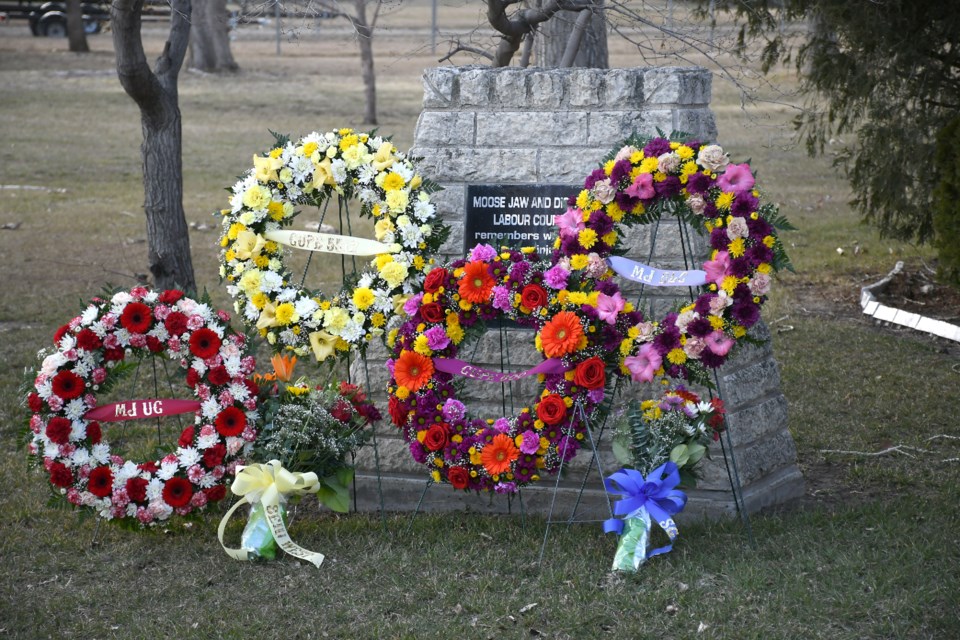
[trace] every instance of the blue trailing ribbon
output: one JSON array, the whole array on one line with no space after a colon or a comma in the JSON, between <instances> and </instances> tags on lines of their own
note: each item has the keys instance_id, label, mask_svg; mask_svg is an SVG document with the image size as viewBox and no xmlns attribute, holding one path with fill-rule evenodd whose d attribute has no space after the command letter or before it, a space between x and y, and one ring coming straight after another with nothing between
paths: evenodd
<instances>
[{"instance_id":1,"label":"blue trailing ribbon","mask_svg":"<svg viewBox=\"0 0 960 640\"><path fill-rule=\"evenodd\" d=\"M605 479L605 487L610 494L618 495L622 498L614 504L614 514L623 518L611 518L604 521L604 532L622 534L625 520L640 519L648 522L652 518L667 533L671 544L646 552L643 558L634 560L637 567L644 559L672 551L672 544L678 536L678 529L672 517L684 509L688 498L682 491L674 488L680 483L679 470L675 463L669 461L650 472L646 478L638 471L631 469L622 469ZM643 538L645 544L646 534Z\"/></svg>"}]
</instances>

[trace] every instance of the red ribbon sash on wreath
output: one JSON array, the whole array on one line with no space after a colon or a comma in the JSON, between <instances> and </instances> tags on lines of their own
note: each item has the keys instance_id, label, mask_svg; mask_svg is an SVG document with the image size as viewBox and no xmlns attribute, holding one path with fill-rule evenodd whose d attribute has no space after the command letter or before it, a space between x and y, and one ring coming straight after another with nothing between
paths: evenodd
<instances>
[{"instance_id":1,"label":"red ribbon sash on wreath","mask_svg":"<svg viewBox=\"0 0 960 640\"><path fill-rule=\"evenodd\" d=\"M165 399L139 399L107 404L89 410L83 417L87 420L94 420L108 422L151 418L197 412L201 406L201 401L191 400Z\"/></svg>"}]
</instances>

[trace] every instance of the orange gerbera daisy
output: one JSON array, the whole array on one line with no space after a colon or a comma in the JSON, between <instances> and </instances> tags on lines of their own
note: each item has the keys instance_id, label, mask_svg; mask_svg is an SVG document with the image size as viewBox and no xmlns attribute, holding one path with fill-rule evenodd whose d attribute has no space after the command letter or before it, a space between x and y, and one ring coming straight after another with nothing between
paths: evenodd
<instances>
[{"instance_id":1,"label":"orange gerbera daisy","mask_svg":"<svg viewBox=\"0 0 960 640\"><path fill-rule=\"evenodd\" d=\"M512 462L518 458L519 454L519 450L514 444L512 439L503 433L495 435L492 442L486 445L481 452L481 461L485 469L492 475L498 475L508 471Z\"/></svg>"},{"instance_id":2,"label":"orange gerbera daisy","mask_svg":"<svg viewBox=\"0 0 960 640\"><path fill-rule=\"evenodd\" d=\"M489 271L488 263L481 261L475 261L467 264L464 268L464 274L459 282L459 293L462 299L472 303L483 303L488 299L494 286L495 282Z\"/></svg>"},{"instance_id":3,"label":"orange gerbera daisy","mask_svg":"<svg viewBox=\"0 0 960 640\"><path fill-rule=\"evenodd\" d=\"M435 372L432 359L416 352L408 350L402 350L399 358L395 361L394 372L394 378L398 384L412 391L416 391L425 386Z\"/></svg>"},{"instance_id":4,"label":"orange gerbera daisy","mask_svg":"<svg viewBox=\"0 0 960 640\"><path fill-rule=\"evenodd\" d=\"M563 311L558 313L548 322L543 326L540 336L545 355L550 358L559 357L576 351L584 335L579 319L573 312Z\"/></svg>"}]
</instances>

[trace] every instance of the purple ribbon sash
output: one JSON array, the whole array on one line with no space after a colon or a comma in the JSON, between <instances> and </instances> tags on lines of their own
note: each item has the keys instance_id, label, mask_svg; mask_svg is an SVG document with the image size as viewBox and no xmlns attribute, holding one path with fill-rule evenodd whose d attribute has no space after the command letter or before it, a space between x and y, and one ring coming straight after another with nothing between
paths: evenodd
<instances>
[{"instance_id":1,"label":"purple ribbon sash","mask_svg":"<svg viewBox=\"0 0 960 640\"><path fill-rule=\"evenodd\" d=\"M699 286L706 283L706 273L701 270L661 270L620 256L612 256L606 259L611 268L618 274L630 280L653 286L665 287L674 286Z\"/></svg>"},{"instance_id":2,"label":"purple ribbon sash","mask_svg":"<svg viewBox=\"0 0 960 640\"><path fill-rule=\"evenodd\" d=\"M94 420L108 422L151 418L197 412L201 406L201 401L191 400L163 399L139 399L108 404L96 407L88 411L83 417L87 420Z\"/></svg>"},{"instance_id":3,"label":"purple ribbon sash","mask_svg":"<svg viewBox=\"0 0 960 640\"><path fill-rule=\"evenodd\" d=\"M531 369L524 371L504 373L489 370L474 366L462 360L449 358L435 358L433 363L436 370L473 379L501 383L514 381L525 377L542 373L547 374L558 374L566 371L566 367L560 359L554 358L548 359Z\"/></svg>"}]
</instances>

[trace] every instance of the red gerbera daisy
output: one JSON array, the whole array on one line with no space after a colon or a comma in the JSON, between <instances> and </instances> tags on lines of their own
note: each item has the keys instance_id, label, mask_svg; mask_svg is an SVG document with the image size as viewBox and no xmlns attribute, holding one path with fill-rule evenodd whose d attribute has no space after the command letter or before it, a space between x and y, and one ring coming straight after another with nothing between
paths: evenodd
<instances>
[{"instance_id":1,"label":"red gerbera daisy","mask_svg":"<svg viewBox=\"0 0 960 640\"><path fill-rule=\"evenodd\" d=\"M178 477L173 477L165 483L162 493L163 500L169 505L174 508L179 508L188 505L193 495L193 489L191 484L188 480Z\"/></svg>"},{"instance_id":2,"label":"red gerbera daisy","mask_svg":"<svg viewBox=\"0 0 960 640\"><path fill-rule=\"evenodd\" d=\"M464 274L459 283L459 292L462 299L472 303L483 303L488 299L495 284L494 280L489 271L489 266L484 261L475 261L467 264L464 268Z\"/></svg>"},{"instance_id":3,"label":"red gerbera daisy","mask_svg":"<svg viewBox=\"0 0 960 640\"><path fill-rule=\"evenodd\" d=\"M132 302L127 304L120 316L120 324L131 333L140 334L144 333L150 329L153 321L153 317L150 307L140 302Z\"/></svg>"},{"instance_id":4,"label":"red gerbera daisy","mask_svg":"<svg viewBox=\"0 0 960 640\"><path fill-rule=\"evenodd\" d=\"M85 386L83 378L68 370L62 370L52 379L52 391L59 397L66 401L74 399L80 396L84 393Z\"/></svg>"},{"instance_id":5,"label":"red gerbera daisy","mask_svg":"<svg viewBox=\"0 0 960 640\"><path fill-rule=\"evenodd\" d=\"M191 353L197 357L203 359L209 358L217 354L221 345L221 341L218 335L210 329L206 328L200 328L191 334L189 344Z\"/></svg>"},{"instance_id":6,"label":"red gerbera daisy","mask_svg":"<svg viewBox=\"0 0 960 640\"><path fill-rule=\"evenodd\" d=\"M245 428L247 422L245 412L234 406L226 408L218 414L215 420L215 426L217 431L224 436L239 436Z\"/></svg>"},{"instance_id":7,"label":"red gerbera daisy","mask_svg":"<svg viewBox=\"0 0 960 640\"><path fill-rule=\"evenodd\" d=\"M112 493L113 477L112 473L109 467L101 466L91 470L88 480L88 489L93 495L103 498L108 496Z\"/></svg>"}]
</instances>

